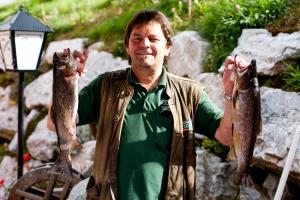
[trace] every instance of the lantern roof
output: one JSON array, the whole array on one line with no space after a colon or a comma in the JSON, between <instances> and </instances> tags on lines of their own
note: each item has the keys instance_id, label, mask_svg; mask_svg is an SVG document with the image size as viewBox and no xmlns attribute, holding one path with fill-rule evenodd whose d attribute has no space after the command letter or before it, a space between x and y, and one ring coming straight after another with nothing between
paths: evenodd
<instances>
[{"instance_id":1,"label":"lantern roof","mask_svg":"<svg viewBox=\"0 0 300 200\"><path fill-rule=\"evenodd\" d=\"M21 5L19 11L15 14L11 16L8 20L2 23L0 23L0 31L6 30L21 31L40 32L53 32L53 30L48 26L44 24L37 19L35 18L25 11L25 9L23 5Z\"/></svg>"}]
</instances>

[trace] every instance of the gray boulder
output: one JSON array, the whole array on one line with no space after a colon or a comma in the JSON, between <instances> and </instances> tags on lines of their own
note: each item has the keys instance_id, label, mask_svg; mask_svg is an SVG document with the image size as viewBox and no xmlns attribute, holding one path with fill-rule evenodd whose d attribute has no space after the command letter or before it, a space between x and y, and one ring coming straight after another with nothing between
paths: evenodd
<instances>
[{"instance_id":1,"label":"gray boulder","mask_svg":"<svg viewBox=\"0 0 300 200\"><path fill-rule=\"evenodd\" d=\"M87 195L86 194L86 189L89 179L90 178L87 178L83 180L76 184L72 189L67 199L68 200L85 200Z\"/></svg>"},{"instance_id":2,"label":"gray boulder","mask_svg":"<svg viewBox=\"0 0 300 200\"><path fill-rule=\"evenodd\" d=\"M300 117L300 109L299 105L300 99L300 95L296 93L290 92L286 92L279 89L275 89L264 87L261 88L262 115L263 125L262 129L262 133L258 136L254 153L254 157L256 161L257 165L263 166L272 170L279 173L281 168L282 169L286 161L286 159L296 128L300 125L299 121ZM300 180L300 148L298 147L293 163L290 176L295 179Z\"/></svg>"},{"instance_id":3,"label":"gray boulder","mask_svg":"<svg viewBox=\"0 0 300 200\"><path fill-rule=\"evenodd\" d=\"M216 104L219 108L224 109L224 90L223 86L222 77L220 74L212 73L201 73L195 80L199 81L200 84L204 87L205 91L208 95L212 101L212 102Z\"/></svg>"},{"instance_id":4,"label":"gray boulder","mask_svg":"<svg viewBox=\"0 0 300 200\"><path fill-rule=\"evenodd\" d=\"M10 98L11 89L9 86L5 88L0 87L0 136L7 139L11 140L17 130L18 120L18 110L16 103L11 101Z\"/></svg>"},{"instance_id":5,"label":"gray boulder","mask_svg":"<svg viewBox=\"0 0 300 200\"><path fill-rule=\"evenodd\" d=\"M57 136L55 132L51 131L47 128L47 117L45 117L37 126L33 133L30 135L26 142L27 148L31 156L38 160L42 161L46 161L46 162L54 158L54 157L58 150L57 143Z\"/></svg>"},{"instance_id":6,"label":"gray boulder","mask_svg":"<svg viewBox=\"0 0 300 200\"><path fill-rule=\"evenodd\" d=\"M198 33L194 31L185 31L177 34L174 38L168 62L168 71L179 76L186 76L196 80L195 78L203 71L202 67L204 60L206 54L209 47L209 43L201 37L200 37Z\"/></svg>"},{"instance_id":7,"label":"gray boulder","mask_svg":"<svg viewBox=\"0 0 300 200\"><path fill-rule=\"evenodd\" d=\"M238 41L238 45L233 51L230 55L239 55L246 61L250 63L251 59L256 59L257 63L257 70L260 75L267 75L271 76L280 74L285 67L283 61L287 62L291 62L299 57L300 51L300 31L289 34L285 33L281 33L273 37L271 33L264 29L244 29ZM223 65L220 70L221 72L223 69Z\"/></svg>"},{"instance_id":8,"label":"gray boulder","mask_svg":"<svg viewBox=\"0 0 300 200\"><path fill-rule=\"evenodd\" d=\"M75 156L72 157L72 168L76 170L82 174L83 174L92 167L94 159L95 153L95 146L96 142L94 139L93 141L89 141L82 144L82 147L79 154Z\"/></svg>"},{"instance_id":9,"label":"gray boulder","mask_svg":"<svg viewBox=\"0 0 300 200\"><path fill-rule=\"evenodd\" d=\"M41 113L38 110L34 109L33 108L27 116L25 116L24 123L24 130L25 132L27 128L29 123L33 120L37 118L36 117ZM17 155L18 143L18 133L15 133L15 134L13 138L8 146L8 150L13 153L16 153Z\"/></svg>"},{"instance_id":10,"label":"gray boulder","mask_svg":"<svg viewBox=\"0 0 300 200\"><path fill-rule=\"evenodd\" d=\"M0 199L6 199L8 198L9 190L15 183L17 179L17 159L9 156L4 156L1 162L0 167L0 179L4 180L3 186L1 187L0 192Z\"/></svg>"}]
</instances>

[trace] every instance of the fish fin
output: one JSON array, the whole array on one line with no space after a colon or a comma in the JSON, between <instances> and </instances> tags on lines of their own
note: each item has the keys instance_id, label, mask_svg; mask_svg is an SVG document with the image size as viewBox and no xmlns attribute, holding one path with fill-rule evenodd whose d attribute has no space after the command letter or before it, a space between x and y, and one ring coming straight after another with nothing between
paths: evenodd
<instances>
[{"instance_id":1,"label":"fish fin","mask_svg":"<svg viewBox=\"0 0 300 200\"><path fill-rule=\"evenodd\" d=\"M232 177L231 187L232 185L232 187L237 189L241 183L241 179L242 179L235 171Z\"/></svg>"},{"instance_id":2,"label":"fish fin","mask_svg":"<svg viewBox=\"0 0 300 200\"><path fill-rule=\"evenodd\" d=\"M233 124L233 136L232 134L233 140L233 144L234 144L232 148L234 149L235 160L240 154L240 135L238 131L237 130Z\"/></svg>"},{"instance_id":3,"label":"fish fin","mask_svg":"<svg viewBox=\"0 0 300 200\"><path fill-rule=\"evenodd\" d=\"M246 187L255 187L254 181L253 180L249 174L245 174L241 176L240 176L236 173L234 173L232 177L232 184L231 186L235 188L238 188L239 186Z\"/></svg>"},{"instance_id":4,"label":"fish fin","mask_svg":"<svg viewBox=\"0 0 300 200\"><path fill-rule=\"evenodd\" d=\"M49 173L52 174L58 175L62 176L65 181L69 181L71 182L73 178L72 167L70 157L69 155L63 152L61 152L52 168L50 169Z\"/></svg>"},{"instance_id":5,"label":"fish fin","mask_svg":"<svg viewBox=\"0 0 300 200\"><path fill-rule=\"evenodd\" d=\"M254 187L255 185L253 180L252 179L250 174L244 174L241 179L240 185L244 187Z\"/></svg>"},{"instance_id":6,"label":"fish fin","mask_svg":"<svg viewBox=\"0 0 300 200\"><path fill-rule=\"evenodd\" d=\"M227 156L227 159L232 160L236 160L237 156L235 150L233 146L232 147L231 145L230 150Z\"/></svg>"}]
</instances>

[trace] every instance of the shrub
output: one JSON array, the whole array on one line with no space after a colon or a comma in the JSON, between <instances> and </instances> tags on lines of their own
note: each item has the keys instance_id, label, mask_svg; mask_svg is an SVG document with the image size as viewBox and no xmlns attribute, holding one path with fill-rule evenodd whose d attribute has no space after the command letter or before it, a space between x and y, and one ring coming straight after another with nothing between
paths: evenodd
<instances>
[{"instance_id":1,"label":"shrub","mask_svg":"<svg viewBox=\"0 0 300 200\"><path fill-rule=\"evenodd\" d=\"M237 40L241 33L242 29L247 28L255 28L264 27L268 23L279 17L283 13L284 13L288 5L285 0L210 0L198 2L195 11L200 17L197 23L199 32L212 43L212 48L206 61L206 70L211 71L216 71L226 56L230 54L230 53L237 44Z\"/></svg>"},{"instance_id":2,"label":"shrub","mask_svg":"<svg viewBox=\"0 0 300 200\"><path fill-rule=\"evenodd\" d=\"M289 91L300 92L300 65L290 65L286 64L287 68L288 69L284 72L284 76L283 80L284 80L286 84L283 88Z\"/></svg>"}]
</instances>

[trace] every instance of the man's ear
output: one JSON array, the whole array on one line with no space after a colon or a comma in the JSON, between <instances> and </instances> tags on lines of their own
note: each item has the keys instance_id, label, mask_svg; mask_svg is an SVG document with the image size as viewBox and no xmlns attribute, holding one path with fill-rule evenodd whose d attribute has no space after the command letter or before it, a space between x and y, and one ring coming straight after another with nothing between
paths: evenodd
<instances>
[{"instance_id":1,"label":"man's ear","mask_svg":"<svg viewBox=\"0 0 300 200\"><path fill-rule=\"evenodd\" d=\"M166 45L166 49L165 56L169 56L171 48L171 45L167 43Z\"/></svg>"}]
</instances>

